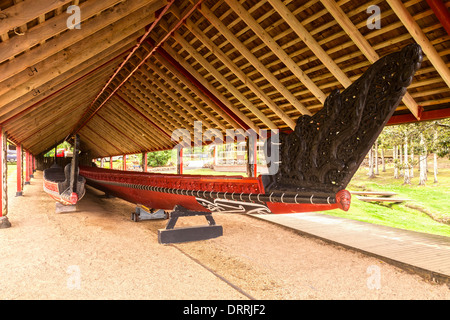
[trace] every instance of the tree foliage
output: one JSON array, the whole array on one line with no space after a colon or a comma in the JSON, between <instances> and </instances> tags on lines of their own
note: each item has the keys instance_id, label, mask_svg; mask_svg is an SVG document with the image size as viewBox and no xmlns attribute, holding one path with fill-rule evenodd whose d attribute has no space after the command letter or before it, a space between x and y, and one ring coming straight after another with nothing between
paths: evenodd
<instances>
[{"instance_id":1,"label":"tree foliage","mask_svg":"<svg viewBox=\"0 0 450 320\"><path fill-rule=\"evenodd\" d=\"M167 150L163 151L159 151L153 152L148 153L148 165L152 167L155 167L167 165L171 157L171 150Z\"/></svg>"}]
</instances>

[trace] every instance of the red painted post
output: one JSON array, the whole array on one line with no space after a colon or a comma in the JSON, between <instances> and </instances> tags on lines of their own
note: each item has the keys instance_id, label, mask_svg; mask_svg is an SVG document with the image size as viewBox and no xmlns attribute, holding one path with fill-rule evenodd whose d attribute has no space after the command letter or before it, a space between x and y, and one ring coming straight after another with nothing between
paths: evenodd
<instances>
[{"instance_id":1,"label":"red painted post","mask_svg":"<svg viewBox=\"0 0 450 320\"><path fill-rule=\"evenodd\" d=\"M147 172L148 168L148 154L149 153L145 152L143 154L143 172Z\"/></svg>"},{"instance_id":2,"label":"red painted post","mask_svg":"<svg viewBox=\"0 0 450 320\"><path fill-rule=\"evenodd\" d=\"M177 174L183 174L183 148L181 146L178 148L177 157Z\"/></svg>"},{"instance_id":3,"label":"red painted post","mask_svg":"<svg viewBox=\"0 0 450 320\"><path fill-rule=\"evenodd\" d=\"M33 162L33 159L34 157L30 152L29 157L29 167L30 179L33 178L34 178Z\"/></svg>"},{"instance_id":4,"label":"red painted post","mask_svg":"<svg viewBox=\"0 0 450 320\"><path fill-rule=\"evenodd\" d=\"M127 168L126 165L126 155L123 155L123 164L122 168L125 172Z\"/></svg>"},{"instance_id":5,"label":"red painted post","mask_svg":"<svg viewBox=\"0 0 450 320\"><path fill-rule=\"evenodd\" d=\"M254 141L253 152L253 157L254 165L253 163L254 168L253 173L255 178L256 177L258 176L257 169L257 140L255 137Z\"/></svg>"},{"instance_id":6,"label":"red painted post","mask_svg":"<svg viewBox=\"0 0 450 320\"><path fill-rule=\"evenodd\" d=\"M113 169L113 160L111 155L110 158L110 169Z\"/></svg>"},{"instance_id":7,"label":"red painted post","mask_svg":"<svg viewBox=\"0 0 450 320\"><path fill-rule=\"evenodd\" d=\"M26 185L30 184L30 172L29 167L30 169L29 163L30 159L29 161L30 155L28 149L25 154L25 185Z\"/></svg>"},{"instance_id":8,"label":"red painted post","mask_svg":"<svg viewBox=\"0 0 450 320\"><path fill-rule=\"evenodd\" d=\"M12 227L7 217L8 211L7 186L7 139L5 131L3 127L0 130L0 175L2 183L1 182L0 199L0 229Z\"/></svg>"},{"instance_id":9,"label":"red painted post","mask_svg":"<svg viewBox=\"0 0 450 320\"><path fill-rule=\"evenodd\" d=\"M16 196L21 196L23 195L22 188L22 182L23 168L22 163L23 159L22 154L22 144L21 146L20 144L16 146L16 151L17 175L17 187Z\"/></svg>"}]
</instances>

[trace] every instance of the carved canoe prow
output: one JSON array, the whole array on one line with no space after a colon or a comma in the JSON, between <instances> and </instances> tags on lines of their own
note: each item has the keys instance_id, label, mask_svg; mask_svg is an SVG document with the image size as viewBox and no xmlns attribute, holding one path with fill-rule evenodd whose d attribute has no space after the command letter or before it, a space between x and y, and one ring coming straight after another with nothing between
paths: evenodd
<instances>
[{"instance_id":1,"label":"carved canoe prow","mask_svg":"<svg viewBox=\"0 0 450 320\"><path fill-rule=\"evenodd\" d=\"M274 190L281 191L331 193L335 194L346 187L375 141L401 101L416 72L420 67L423 57L421 47L415 43L407 46L398 52L387 55L371 65L363 75L341 93L336 89L328 96L322 109L312 116L301 116L298 120L294 131L289 134L280 134L278 138L280 143L280 164L276 174L263 177L264 186L267 193Z\"/></svg>"}]
</instances>

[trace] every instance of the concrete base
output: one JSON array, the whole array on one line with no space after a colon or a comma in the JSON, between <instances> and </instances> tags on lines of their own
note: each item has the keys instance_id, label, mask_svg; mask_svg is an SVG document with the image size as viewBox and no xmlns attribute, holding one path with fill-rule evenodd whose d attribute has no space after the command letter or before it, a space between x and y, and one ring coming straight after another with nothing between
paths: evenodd
<instances>
[{"instance_id":1,"label":"concrete base","mask_svg":"<svg viewBox=\"0 0 450 320\"><path fill-rule=\"evenodd\" d=\"M10 224L8 217L6 216L2 216L4 217L0 217L0 229L2 229L11 227L11 222Z\"/></svg>"},{"instance_id":2,"label":"concrete base","mask_svg":"<svg viewBox=\"0 0 450 320\"><path fill-rule=\"evenodd\" d=\"M64 205L58 202L56 202L55 209L55 213L67 213L76 212L77 210L76 205Z\"/></svg>"},{"instance_id":3,"label":"concrete base","mask_svg":"<svg viewBox=\"0 0 450 320\"><path fill-rule=\"evenodd\" d=\"M21 196L23 196L23 192L21 190L20 192L16 192L16 197Z\"/></svg>"},{"instance_id":4,"label":"concrete base","mask_svg":"<svg viewBox=\"0 0 450 320\"><path fill-rule=\"evenodd\" d=\"M30 185L30 181L25 181L24 184L26 185Z\"/></svg>"},{"instance_id":5,"label":"concrete base","mask_svg":"<svg viewBox=\"0 0 450 320\"><path fill-rule=\"evenodd\" d=\"M206 226L189 227L170 229L158 229L158 242L161 244L182 243L194 241L213 239L218 237L223 236L223 230L222 226L216 225L204 225Z\"/></svg>"}]
</instances>

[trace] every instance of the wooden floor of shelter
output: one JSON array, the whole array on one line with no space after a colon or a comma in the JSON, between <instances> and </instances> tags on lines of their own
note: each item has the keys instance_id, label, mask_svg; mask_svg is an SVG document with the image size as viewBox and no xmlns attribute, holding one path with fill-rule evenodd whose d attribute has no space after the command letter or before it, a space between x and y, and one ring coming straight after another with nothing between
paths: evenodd
<instances>
[{"instance_id":1,"label":"wooden floor of shelter","mask_svg":"<svg viewBox=\"0 0 450 320\"><path fill-rule=\"evenodd\" d=\"M299 213L284 215L252 215L258 218L289 228L301 234L311 236L370 255L409 271L417 273L431 280L450 284L450 237L429 234L400 229L316 213Z\"/></svg>"}]
</instances>

